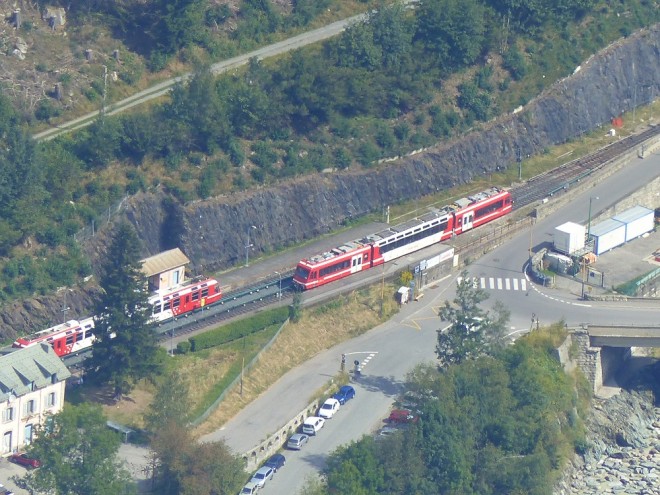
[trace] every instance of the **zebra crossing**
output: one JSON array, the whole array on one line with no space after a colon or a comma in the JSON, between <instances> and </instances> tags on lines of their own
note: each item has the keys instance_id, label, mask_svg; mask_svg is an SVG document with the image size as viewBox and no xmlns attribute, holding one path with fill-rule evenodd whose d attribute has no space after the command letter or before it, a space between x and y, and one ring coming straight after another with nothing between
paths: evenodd
<instances>
[{"instance_id":1,"label":"zebra crossing","mask_svg":"<svg viewBox=\"0 0 660 495\"><path fill-rule=\"evenodd\" d=\"M512 278L490 277L469 277L465 280L469 282L471 281L474 289L478 288L486 290L495 290L518 291L526 292L528 289L528 281L524 278ZM459 284L463 281L463 277L457 277L457 284Z\"/></svg>"}]
</instances>

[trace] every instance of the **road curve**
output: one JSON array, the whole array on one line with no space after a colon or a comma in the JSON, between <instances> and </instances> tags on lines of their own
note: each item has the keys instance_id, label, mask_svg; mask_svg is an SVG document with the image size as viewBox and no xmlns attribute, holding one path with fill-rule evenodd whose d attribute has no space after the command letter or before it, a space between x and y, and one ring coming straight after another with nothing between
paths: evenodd
<instances>
[{"instance_id":1,"label":"road curve","mask_svg":"<svg viewBox=\"0 0 660 495\"><path fill-rule=\"evenodd\" d=\"M367 14L361 14L329 24L321 28L315 29L236 57L213 64L210 70L215 74L221 74L246 64L251 58L263 59L275 56L311 44L333 37L342 32L347 26L366 18ZM106 110L106 115L114 115L167 94L177 83L187 81L193 74L189 72L183 75L171 78L108 106ZM79 129L89 125L100 115L100 109L47 130L33 135L34 140L48 141L66 133Z\"/></svg>"}]
</instances>

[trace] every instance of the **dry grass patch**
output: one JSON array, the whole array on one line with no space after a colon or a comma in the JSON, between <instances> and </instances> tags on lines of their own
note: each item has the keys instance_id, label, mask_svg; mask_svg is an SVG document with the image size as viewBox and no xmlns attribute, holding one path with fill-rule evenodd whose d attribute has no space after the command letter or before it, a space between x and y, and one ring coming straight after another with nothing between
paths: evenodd
<instances>
[{"instance_id":1,"label":"dry grass patch","mask_svg":"<svg viewBox=\"0 0 660 495\"><path fill-rule=\"evenodd\" d=\"M398 311L398 304L388 296L394 293L396 287L386 283L384 292L386 296L383 307L384 318L379 318L381 287L375 286L361 291L357 291L319 307L305 310L297 323L290 323L283 330L271 348L264 352L254 367L245 374L242 396L237 388L230 392L215 412L211 414L207 421L199 427L197 432L201 435L214 431L225 423L287 372L321 352L341 342L348 340L373 328L389 318Z\"/></svg>"}]
</instances>

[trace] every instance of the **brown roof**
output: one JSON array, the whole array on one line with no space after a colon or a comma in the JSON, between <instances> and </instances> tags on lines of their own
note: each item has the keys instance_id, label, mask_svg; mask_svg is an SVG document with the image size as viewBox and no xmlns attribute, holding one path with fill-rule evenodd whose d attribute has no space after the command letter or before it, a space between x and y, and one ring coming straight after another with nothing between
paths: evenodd
<instances>
[{"instance_id":1,"label":"brown roof","mask_svg":"<svg viewBox=\"0 0 660 495\"><path fill-rule=\"evenodd\" d=\"M165 272L172 269L188 264L190 261L184 253L179 248L175 248L147 258L142 261L142 272L148 277Z\"/></svg>"}]
</instances>

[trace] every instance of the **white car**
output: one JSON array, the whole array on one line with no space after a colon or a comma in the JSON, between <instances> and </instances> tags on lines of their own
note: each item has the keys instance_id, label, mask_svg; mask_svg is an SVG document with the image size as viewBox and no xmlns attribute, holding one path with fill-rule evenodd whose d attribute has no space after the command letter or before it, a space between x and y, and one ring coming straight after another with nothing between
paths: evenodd
<instances>
[{"instance_id":1,"label":"white car","mask_svg":"<svg viewBox=\"0 0 660 495\"><path fill-rule=\"evenodd\" d=\"M315 416L311 416L306 418L302 426L302 433L307 435L314 436L324 425L326 419L319 417Z\"/></svg>"},{"instance_id":2,"label":"white car","mask_svg":"<svg viewBox=\"0 0 660 495\"><path fill-rule=\"evenodd\" d=\"M328 398L321 406L318 412L318 416L319 416L325 419L329 419L333 417L335 413L339 410L340 406L339 400L332 398Z\"/></svg>"}]
</instances>

